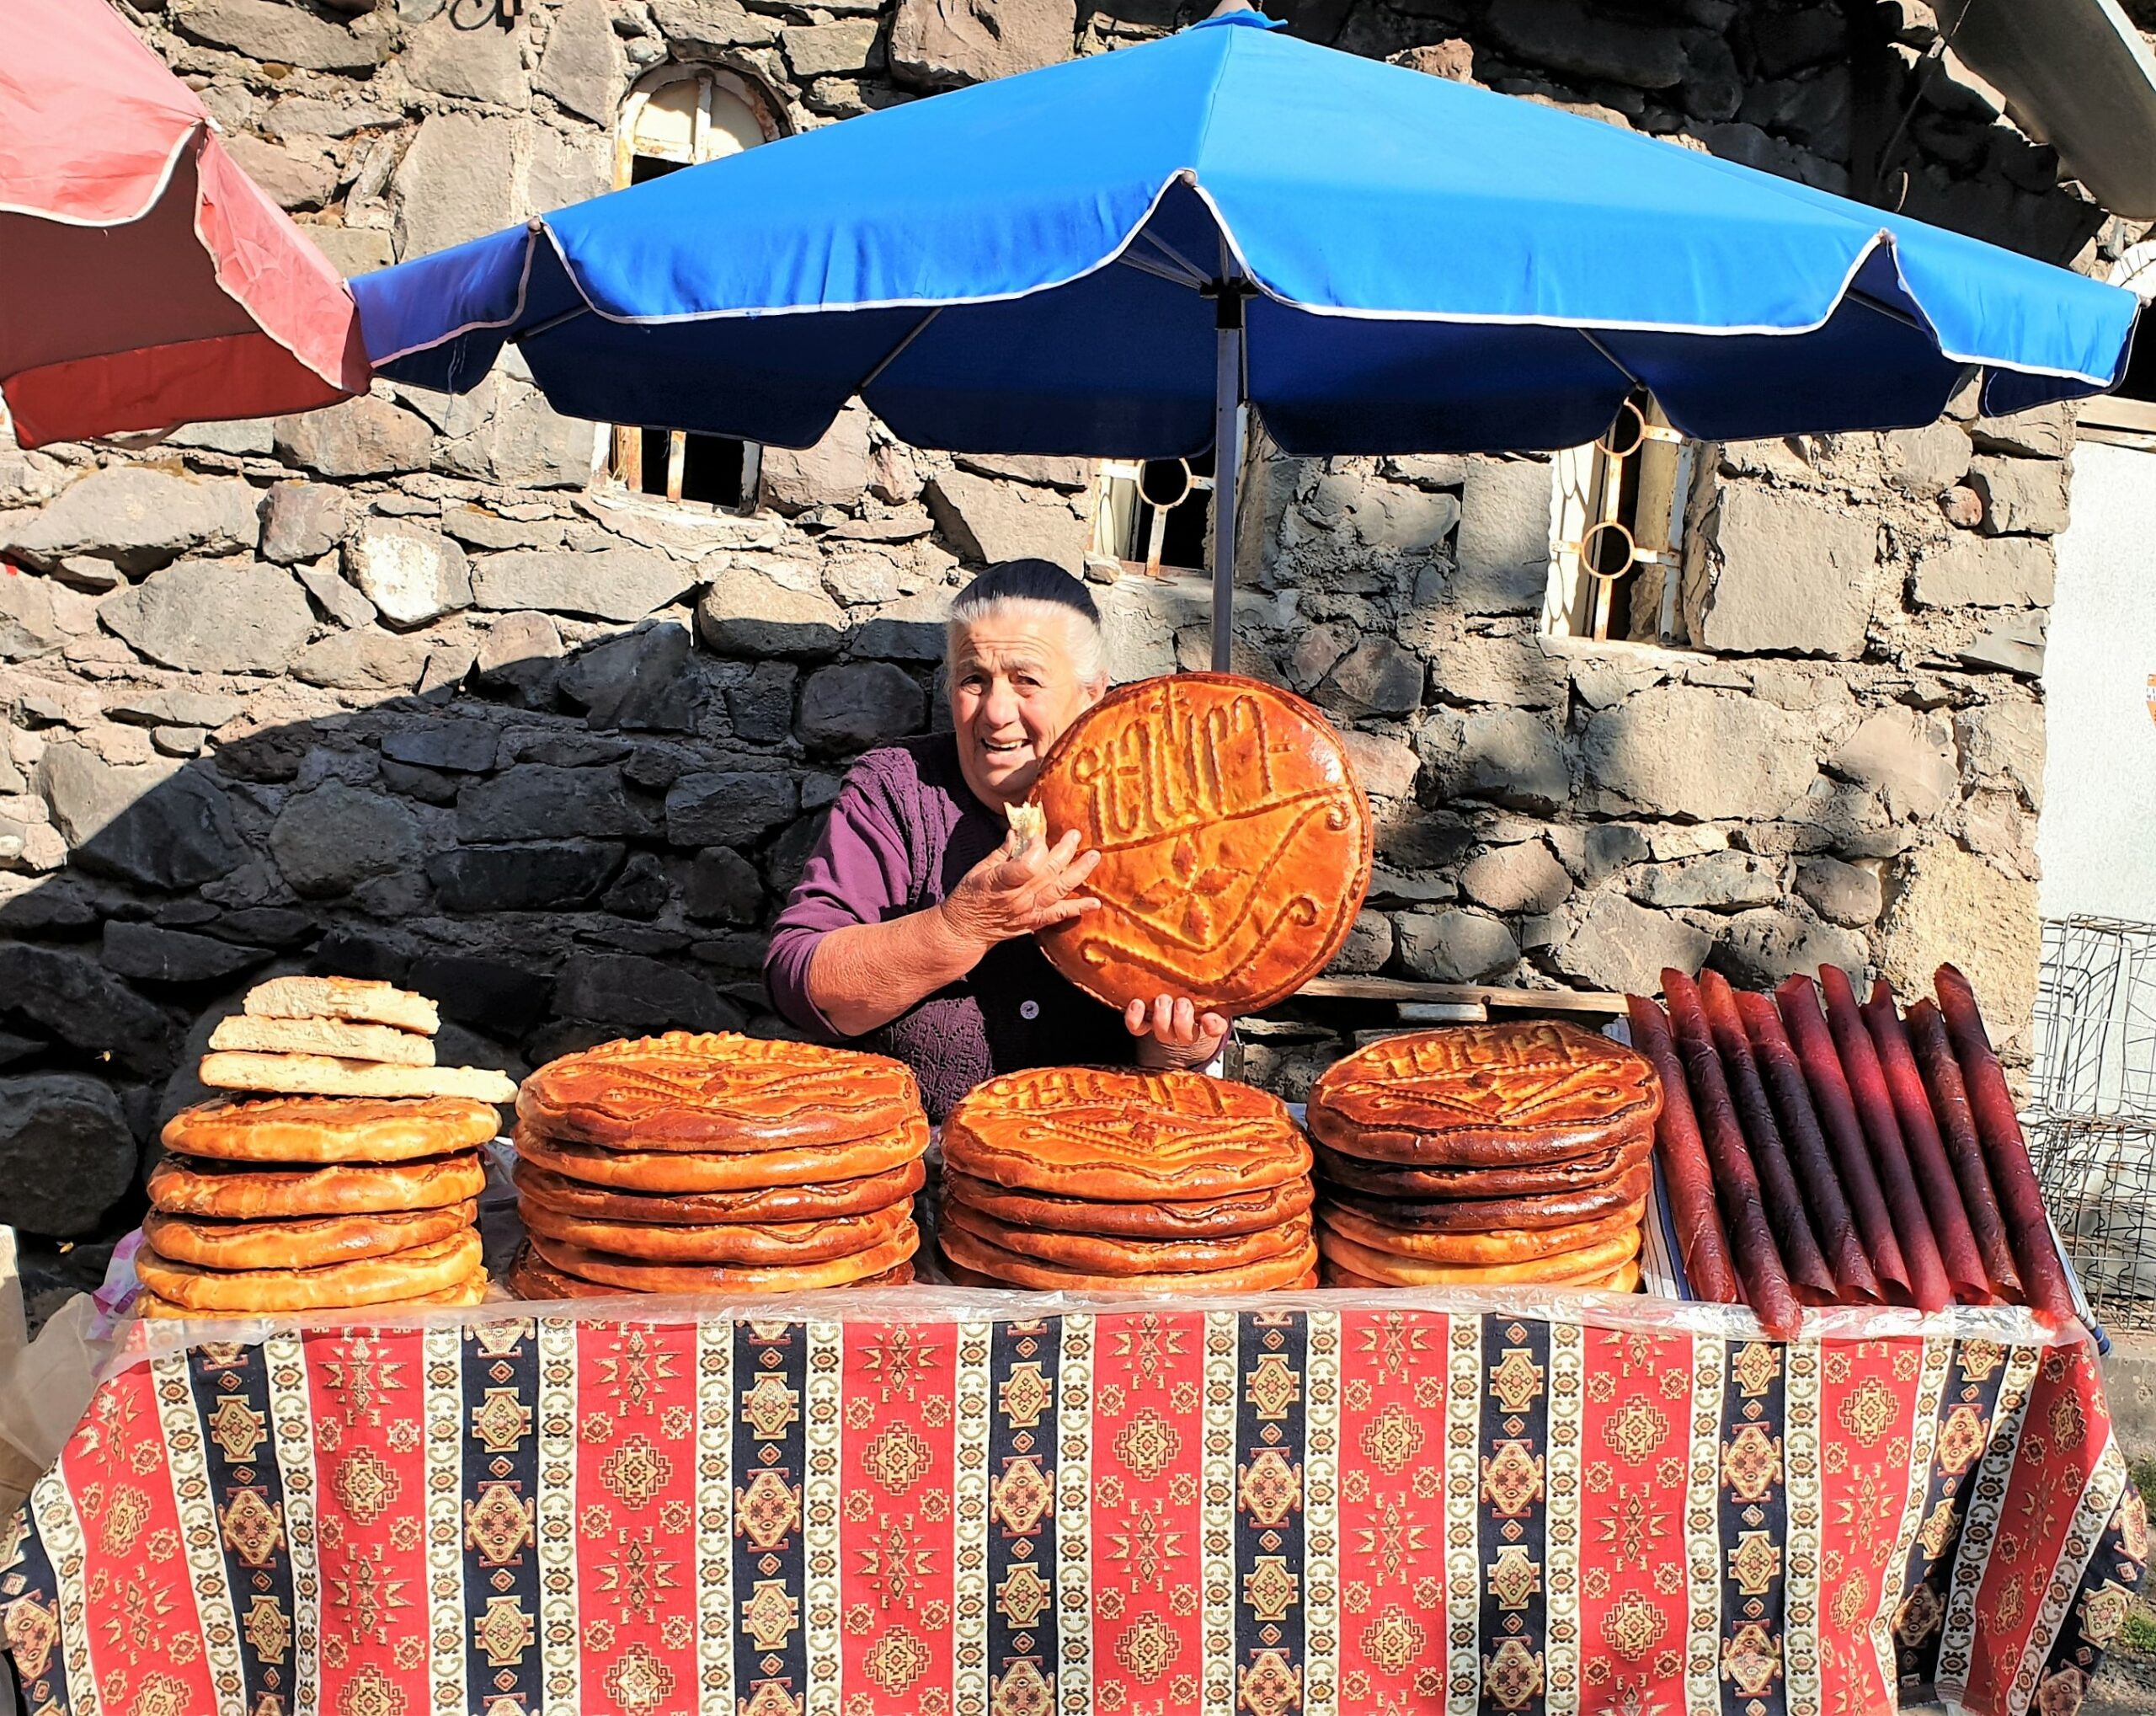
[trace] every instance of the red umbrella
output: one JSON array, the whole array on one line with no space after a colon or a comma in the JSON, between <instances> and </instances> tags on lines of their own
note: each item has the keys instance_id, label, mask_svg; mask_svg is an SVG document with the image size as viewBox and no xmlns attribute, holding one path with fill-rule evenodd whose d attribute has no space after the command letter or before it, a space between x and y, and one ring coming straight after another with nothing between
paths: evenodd
<instances>
[{"instance_id":1,"label":"red umbrella","mask_svg":"<svg viewBox=\"0 0 2156 1716\"><path fill-rule=\"evenodd\" d=\"M103 0L8 0L0 6L0 382L22 446L311 409L366 390L370 376L350 294L333 266L227 155L210 114Z\"/></svg>"}]
</instances>

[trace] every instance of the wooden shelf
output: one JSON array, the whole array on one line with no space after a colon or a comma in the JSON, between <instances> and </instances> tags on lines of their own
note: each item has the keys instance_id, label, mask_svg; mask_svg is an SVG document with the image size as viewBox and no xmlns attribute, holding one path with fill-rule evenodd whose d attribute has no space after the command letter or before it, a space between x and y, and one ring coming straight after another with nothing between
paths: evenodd
<instances>
[{"instance_id":1,"label":"wooden shelf","mask_svg":"<svg viewBox=\"0 0 2156 1716\"><path fill-rule=\"evenodd\" d=\"M1572 1013L1611 1017L1622 1015L1625 1010L1625 997L1611 992L1509 988L1476 985L1453 985L1389 977L1316 977L1303 986L1297 995L1313 998L1424 1003L1465 1007L1476 1006L1518 1011Z\"/></svg>"}]
</instances>

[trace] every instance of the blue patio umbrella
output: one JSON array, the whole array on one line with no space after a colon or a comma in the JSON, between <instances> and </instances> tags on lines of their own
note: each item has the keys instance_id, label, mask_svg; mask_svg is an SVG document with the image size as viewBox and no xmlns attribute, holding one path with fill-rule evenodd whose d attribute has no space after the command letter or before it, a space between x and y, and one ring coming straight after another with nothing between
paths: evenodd
<instances>
[{"instance_id":1,"label":"blue patio umbrella","mask_svg":"<svg viewBox=\"0 0 2156 1716\"><path fill-rule=\"evenodd\" d=\"M1168 459L1214 451L1220 472L1237 470L1246 405L1283 451L1302 456L1555 448L1592 441L1641 386L1684 435L1719 439L1928 424L1972 372L1993 414L2102 391L2121 374L2137 301L2131 294L2025 257L1650 137L1287 37L1255 12L1230 10L1167 38L881 111L616 192L353 282L377 372L429 388L468 391L512 339L557 409L600 420L808 446L857 395L912 445L966 452ZM1225 666L1235 484L1220 484L1214 514L1214 662Z\"/></svg>"}]
</instances>

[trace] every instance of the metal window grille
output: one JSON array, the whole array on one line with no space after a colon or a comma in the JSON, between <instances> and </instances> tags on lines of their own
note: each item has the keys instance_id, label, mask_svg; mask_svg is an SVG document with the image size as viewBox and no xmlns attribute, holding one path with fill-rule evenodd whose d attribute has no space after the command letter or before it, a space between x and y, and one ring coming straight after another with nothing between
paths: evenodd
<instances>
[{"instance_id":1,"label":"metal window grille","mask_svg":"<svg viewBox=\"0 0 2156 1716\"><path fill-rule=\"evenodd\" d=\"M1684 521L1698 447L1674 430L1652 397L1641 390L1626 401L1609 430L1595 443L1557 457L1553 514L1552 574L1545 614L1545 629L1556 635L1673 644L1682 641L1679 607Z\"/></svg>"},{"instance_id":2,"label":"metal window grille","mask_svg":"<svg viewBox=\"0 0 2156 1716\"><path fill-rule=\"evenodd\" d=\"M1095 491L1092 552L1160 576L1165 570L1202 570L1204 567L1214 479L1209 459L1141 462L1111 460L1101 462Z\"/></svg>"}]
</instances>

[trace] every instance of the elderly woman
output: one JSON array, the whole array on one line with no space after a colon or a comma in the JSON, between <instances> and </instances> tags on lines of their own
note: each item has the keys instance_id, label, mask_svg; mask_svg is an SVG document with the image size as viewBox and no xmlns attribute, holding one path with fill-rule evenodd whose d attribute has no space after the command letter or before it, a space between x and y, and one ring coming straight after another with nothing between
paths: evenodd
<instances>
[{"instance_id":1,"label":"elderly woman","mask_svg":"<svg viewBox=\"0 0 2156 1716\"><path fill-rule=\"evenodd\" d=\"M1213 1060L1229 1027L1225 1019L1167 993L1118 1014L1072 986L1045 960L1033 933L1098 906L1081 890L1099 855L1080 852L1075 830L1049 847L1014 838L1007 812L1028 797L1041 762L1062 731L1105 694L1108 679L1098 612L1081 582L1043 560L1015 560L990 568L959 595L949 614L945 657L953 730L866 753L850 772L771 938L764 970L777 1008L805 1031L901 1058L916 1072L931 1118L938 1121L972 1086L996 1073L1045 1064L1118 1063L1195 1066Z\"/></svg>"}]
</instances>

